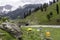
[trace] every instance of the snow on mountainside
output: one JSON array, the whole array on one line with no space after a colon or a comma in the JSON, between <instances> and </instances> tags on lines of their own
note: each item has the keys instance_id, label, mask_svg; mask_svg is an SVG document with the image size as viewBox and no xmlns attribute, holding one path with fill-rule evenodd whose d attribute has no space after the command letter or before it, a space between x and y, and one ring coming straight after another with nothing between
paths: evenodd
<instances>
[{"instance_id":1,"label":"snow on mountainside","mask_svg":"<svg viewBox=\"0 0 60 40\"><path fill-rule=\"evenodd\" d=\"M0 14L3 13L9 13L7 12L11 11L12 7L11 5L6 5L4 6L0 6Z\"/></svg>"},{"instance_id":2,"label":"snow on mountainside","mask_svg":"<svg viewBox=\"0 0 60 40\"><path fill-rule=\"evenodd\" d=\"M49 3L49 1L53 1L51 0L0 0L0 6L4 6L8 4L12 6L12 8L11 9L7 9L5 8L6 11L9 11L7 10L11 11L16 10L19 6L22 7L27 4L38 4Z\"/></svg>"}]
</instances>

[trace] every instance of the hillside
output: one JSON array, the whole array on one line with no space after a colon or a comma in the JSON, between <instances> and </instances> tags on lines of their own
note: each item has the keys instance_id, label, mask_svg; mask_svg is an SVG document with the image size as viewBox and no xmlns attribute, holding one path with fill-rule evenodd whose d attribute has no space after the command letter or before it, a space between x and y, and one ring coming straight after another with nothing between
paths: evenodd
<instances>
[{"instance_id":1,"label":"hillside","mask_svg":"<svg viewBox=\"0 0 60 40\"><path fill-rule=\"evenodd\" d=\"M25 18L26 21L28 21L30 24L54 24L54 25L56 24L59 25L60 24L60 21L59 21L60 20L60 11L58 15L56 11L56 4L58 4L59 7L60 7L60 2L55 3L49 6L48 6L47 11L44 11L42 12L41 10L39 10L37 12L33 12L33 13L32 12L31 15ZM47 16L50 12L52 12L52 17L50 18L50 21L47 19ZM60 8L59 8L60 9Z\"/></svg>"}]
</instances>

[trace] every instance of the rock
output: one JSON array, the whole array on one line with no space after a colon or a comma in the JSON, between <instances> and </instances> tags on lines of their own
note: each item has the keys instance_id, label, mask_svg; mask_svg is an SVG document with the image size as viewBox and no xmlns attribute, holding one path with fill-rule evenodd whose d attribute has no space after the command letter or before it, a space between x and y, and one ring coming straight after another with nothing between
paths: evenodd
<instances>
[{"instance_id":1,"label":"rock","mask_svg":"<svg viewBox=\"0 0 60 40\"><path fill-rule=\"evenodd\" d=\"M15 24L7 22L3 23L2 22L2 26L0 26L0 28L6 31L13 36L17 38L17 39L22 37L22 33L19 27Z\"/></svg>"}]
</instances>

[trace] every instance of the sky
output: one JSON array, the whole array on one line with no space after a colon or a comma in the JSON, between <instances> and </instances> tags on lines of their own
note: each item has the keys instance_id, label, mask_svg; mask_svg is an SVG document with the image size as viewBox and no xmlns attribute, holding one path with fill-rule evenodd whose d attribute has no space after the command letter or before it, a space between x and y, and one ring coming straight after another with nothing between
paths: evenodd
<instances>
[{"instance_id":1,"label":"sky","mask_svg":"<svg viewBox=\"0 0 60 40\"><path fill-rule=\"evenodd\" d=\"M50 3L48 2L53 0L0 0L0 6L4 6L4 5L8 4L13 6L13 9L15 9L19 7L20 6L24 6L26 4L36 4L43 3L41 4L46 3Z\"/></svg>"}]
</instances>

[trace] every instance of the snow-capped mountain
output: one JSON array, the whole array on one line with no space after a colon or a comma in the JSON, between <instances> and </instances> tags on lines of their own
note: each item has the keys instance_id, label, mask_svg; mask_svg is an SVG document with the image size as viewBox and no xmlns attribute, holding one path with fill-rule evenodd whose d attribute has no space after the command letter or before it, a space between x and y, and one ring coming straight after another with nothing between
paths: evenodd
<instances>
[{"instance_id":1,"label":"snow-capped mountain","mask_svg":"<svg viewBox=\"0 0 60 40\"><path fill-rule=\"evenodd\" d=\"M10 5L6 5L4 6L0 6L0 14L5 13L9 13L7 12L11 11L12 6Z\"/></svg>"},{"instance_id":2,"label":"snow-capped mountain","mask_svg":"<svg viewBox=\"0 0 60 40\"><path fill-rule=\"evenodd\" d=\"M51 0L0 0L0 6L4 6L8 4L12 6L13 6L11 10L13 10L11 11L16 10L20 5L22 7L27 4L38 4L49 3L49 1L53 1Z\"/></svg>"}]
</instances>

